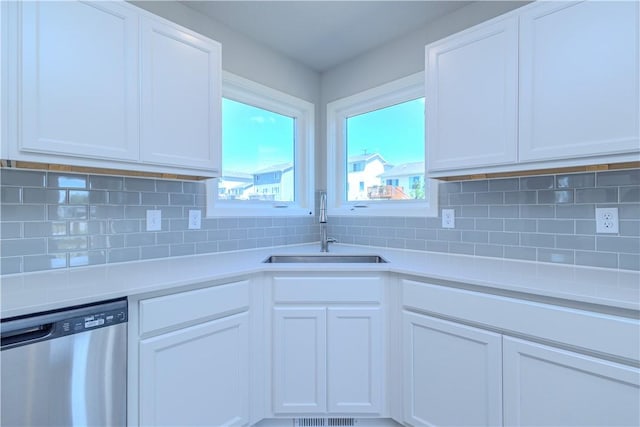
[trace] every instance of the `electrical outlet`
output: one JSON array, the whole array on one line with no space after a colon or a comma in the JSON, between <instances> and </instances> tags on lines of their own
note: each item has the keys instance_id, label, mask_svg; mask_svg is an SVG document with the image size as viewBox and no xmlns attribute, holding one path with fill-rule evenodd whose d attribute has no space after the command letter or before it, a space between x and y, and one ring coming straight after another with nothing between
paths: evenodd
<instances>
[{"instance_id":1,"label":"electrical outlet","mask_svg":"<svg viewBox=\"0 0 640 427\"><path fill-rule=\"evenodd\" d=\"M618 208L595 208L596 224L596 233L606 233L617 234L619 231Z\"/></svg>"},{"instance_id":2,"label":"electrical outlet","mask_svg":"<svg viewBox=\"0 0 640 427\"><path fill-rule=\"evenodd\" d=\"M188 221L188 229L200 229L201 227L201 211L199 210L189 210Z\"/></svg>"},{"instance_id":3,"label":"electrical outlet","mask_svg":"<svg viewBox=\"0 0 640 427\"><path fill-rule=\"evenodd\" d=\"M453 209L442 209L442 227L445 228L455 228L455 210Z\"/></svg>"},{"instance_id":4,"label":"electrical outlet","mask_svg":"<svg viewBox=\"0 0 640 427\"><path fill-rule=\"evenodd\" d=\"M146 210L146 231L161 231L161 210Z\"/></svg>"}]
</instances>

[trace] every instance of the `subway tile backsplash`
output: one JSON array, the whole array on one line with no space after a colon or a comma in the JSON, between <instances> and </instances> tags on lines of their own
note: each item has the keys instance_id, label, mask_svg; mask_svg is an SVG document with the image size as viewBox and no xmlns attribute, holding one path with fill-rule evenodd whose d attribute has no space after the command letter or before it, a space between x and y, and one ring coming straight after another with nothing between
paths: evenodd
<instances>
[{"instance_id":1,"label":"subway tile backsplash","mask_svg":"<svg viewBox=\"0 0 640 427\"><path fill-rule=\"evenodd\" d=\"M1 203L0 208L0 273L7 274L206 253L311 242L320 240L315 218L204 218L205 204L205 183L198 182L21 170L2 168L0 172ZM162 210L162 231L146 232L146 212L149 208ZM188 213L189 209L200 209L203 215L202 228L198 230L188 230Z\"/></svg>"},{"instance_id":2,"label":"subway tile backsplash","mask_svg":"<svg viewBox=\"0 0 640 427\"><path fill-rule=\"evenodd\" d=\"M202 218L202 230L188 230L188 209L205 209L204 183L197 182L20 170L0 168L1 205L0 212L0 249L1 273L6 274L226 251L319 241L319 229L315 218L254 217L246 218ZM441 218L411 217L330 217L328 227L330 235L343 243L387 247L634 270L640 270L640 169L455 182L439 183L439 208L455 209L456 229L442 229ZM616 235L595 234L595 207L619 207L620 233ZM146 212L149 208L162 210L162 231L146 232Z\"/></svg>"},{"instance_id":3,"label":"subway tile backsplash","mask_svg":"<svg viewBox=\"0 0 640 427\"><path fill-rule=\"evenodd\" d=\"M329 232L341 242L347 243L411 249L568 264L635 270L640 270L640 169L623 170L496 179L461 182L440 182L439 187L439 208L455 209L456 225L454 231L441 228L441 218L332 218L329 222ZM619 207L620 231L617 235L595 234L595 207ZM383 232L392 224L393 234Z\"/></svg>"}]
</instances>

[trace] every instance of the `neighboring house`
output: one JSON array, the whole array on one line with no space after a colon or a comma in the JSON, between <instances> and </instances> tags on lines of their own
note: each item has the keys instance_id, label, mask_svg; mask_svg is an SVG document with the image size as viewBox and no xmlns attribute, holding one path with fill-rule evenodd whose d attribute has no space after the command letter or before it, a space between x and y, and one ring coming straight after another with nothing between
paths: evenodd
<instances>
[{"instance_id":1,"label":"neighboring house","mask_svg":"<svg viewBox=\"0 0 640 427\"><path fill-rule=\"evenodd\" d=\"M294 176L293 163L290 162L276 165L254 172L253 177L253 187L249 198L253 200L265 200L290 201L294 201Z\"/></svg>"},{"instance_id":2,"label":"neighboring house","mask_svg":"<svg viewBox=\"0 0 640 427\"><path fill-rule=\"evenodd\" d=\"M380 185L380 180L379 176L384 173L386 169L390 167L381 155L377 153L371 153L356 156L352 156L348 158L347 172L348 182L347 192L348 200L368 200L368 188Z\"/></svg>"},{"instance_id":3,"label":"neighboring house","mask_svg":"<svg viewBox=\"0 0 640 427\"><path fill-rule=\"evenodd\" d=\"M219 199L226 200L244 200L248 199L248 195L253 187L253 183L254 179L252 174L232 171L223 171L223 176L219 178L218 185L218 189Z\"/></svg>"},{"instance_id":4,"label":"neighboring house","mask_svg":"<svg viewBox=\"0 0 640 427\"><path fill-rule=\"evenodd\" d=\"M409 198L411 199L424 198L424 188L425 183L424 176L424 162L412 162L400 164L391 168L379 176L382 185L385 186L384 194L389 194L389 197L378 197L381 198ZM401 192L406 197L400 197ZM392 197L390 192L396 193Z\"/></svg>"}]
</instances>

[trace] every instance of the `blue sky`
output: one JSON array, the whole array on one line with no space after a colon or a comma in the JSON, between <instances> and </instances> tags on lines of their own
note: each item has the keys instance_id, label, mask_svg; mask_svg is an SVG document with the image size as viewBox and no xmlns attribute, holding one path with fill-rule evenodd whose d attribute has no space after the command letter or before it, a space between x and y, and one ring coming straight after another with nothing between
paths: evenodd
<instances>
[{"instance_id":1,"label":"blue sky","mask_svg":"<svg viewBox=\"0 0 640 427\"><path fill-rule=\"evenodd\" d=\"M230 171L251 172L271 165L293 161L294 119L275 113L224 98L223 99L223 170Z\"/></svg>"},{"instance_id":2,"label":"blue sky","mask_svg":"<svg viewBox=\"0 0 640 427\"><path fill-rule=\"evenodd\" d=\"M251 172L275 164L288 162L293 160L294 119L224 98L223 103L223 170L230 171ZM369 153L378 152L390 163L395 164L424 160L424 98L418 99L347 119L348 156L363 154L364 150Z\"/></svg>"},{"instance_id":3,"label":"blue sky","mask_svg":"<svg viewBox=\"0 0 640 427\"><path fill-rule=\"evenodd\" d=\"M424 97L415 100L349 118L347 122L347 156L360 155L365 151L369 153L378 152L389 162L395 165L402 163L420 161L424 159Z\"/></svg>"}]
</instances>

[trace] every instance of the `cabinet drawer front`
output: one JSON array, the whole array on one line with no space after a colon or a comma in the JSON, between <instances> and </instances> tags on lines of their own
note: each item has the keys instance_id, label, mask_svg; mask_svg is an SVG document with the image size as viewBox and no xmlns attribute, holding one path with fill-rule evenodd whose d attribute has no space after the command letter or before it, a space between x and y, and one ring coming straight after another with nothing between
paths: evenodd
<instances>
[{"instance_id":1,"label":"cabinet drawer front","mask_svg":"<svg viewBox=\"0 0 640 427\"><path fill-rule=\"evenodd\" d=\"M640 324L638 320L582 310L494 295L413 281L404 279L402 283L402 298L404 307L444 316L455 319L464 320L483 325L582 348L632 360L638 360L640 356Z\"/></svg>"},{"instance_id":2,"label":"cabinet drawer front","mask_svg":"<svg viewBox=\"0 0 640 427\"><path fill-rule=\"evenodd\" d=\"M316 302L333 303L348 302L377 303L382 300L384 278L375 276L363 277L353 277L345 276L323 277L287 276L289 277L273 277L273 301L282 303L291 302L300 302L311 303Z\"/></svg>"},{"instance_id":3,"label":"cabinet drawer front","mask_svg":"<svg viewBox=\"0 0 640 427\"><path fill-rule=\"evenodd\" d=\"M140 336L156 331L171 327L195 322L199 320L210 319L226 313L248 309L249 303L249 281L247 280L170 295L158 297L140 301Z\"/></svg>"}]
</instances>

